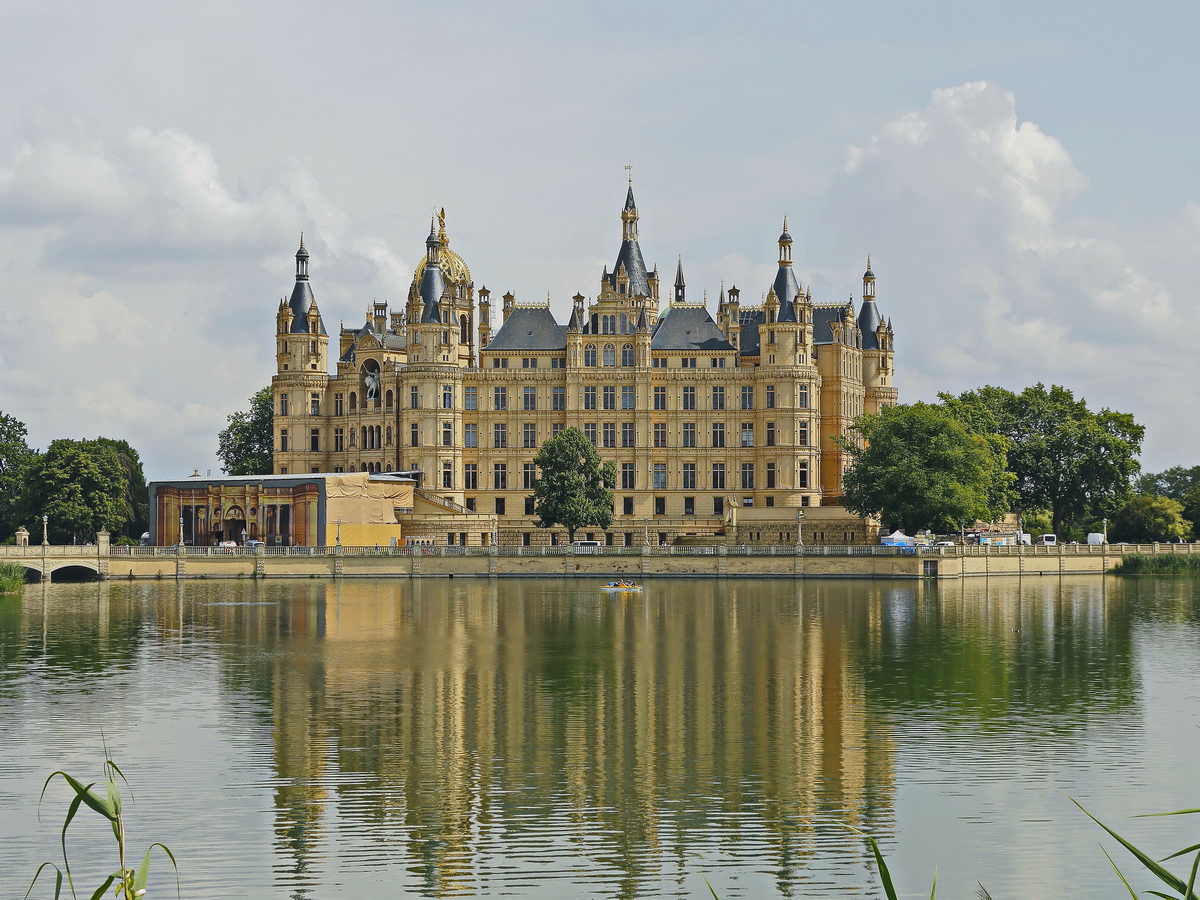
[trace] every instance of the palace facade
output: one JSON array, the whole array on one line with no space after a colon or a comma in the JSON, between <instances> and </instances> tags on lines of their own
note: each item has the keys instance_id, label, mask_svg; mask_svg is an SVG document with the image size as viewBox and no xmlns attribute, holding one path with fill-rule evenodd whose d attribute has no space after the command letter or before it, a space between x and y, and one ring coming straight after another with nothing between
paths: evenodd
<instances>
[{"instance_id":1,"label":"palace facade","mask_svg":"<svg viewBox=\"0 0 1200 900\"><path fill-rule=\"evenodd\" d=\"M535 546L565 540L565 531L537 529L532 504L533 459L542 443L567 427L578 427L617 468L614 520L610 530L585 537L630 547L720 536L732 543L794 543L801 523L805 543L846 543L867 539L868 524L837 507L847 458L834 442L858 415L895 403L892 326L879 314L870 262L862 279L862 303L817 304L795 276L786 219L778 243L778 271L761 305L743 304L737 287L722 289L714 318L703 302L688 301L681 262L672 285L663 287L657 268L647 269L638 240L639 215L630 186L621 215L621 243L612 270L604 269L595 300L576 294L568 323L556 322L548 303L517 303L511 291L500 298L499 327L493 330L491 292L475 284L466 262L450 246L443 214L433 224L402 311L375 302L361 327L339 329L331 373L330 340L309 281L309 254L300 241L294 290L277 311L277 373L274 378L275 473L406 472L418 479L417 497L450 515L494 516L499 543Z\"/></svg>"}]
</instances>

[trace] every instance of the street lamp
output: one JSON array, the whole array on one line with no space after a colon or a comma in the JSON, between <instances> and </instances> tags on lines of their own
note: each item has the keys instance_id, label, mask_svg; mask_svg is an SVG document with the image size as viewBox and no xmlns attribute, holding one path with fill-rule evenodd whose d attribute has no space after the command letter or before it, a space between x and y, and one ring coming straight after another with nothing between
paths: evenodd
<instances>
[{"instance_id":1,"label":"street lamp","mask_svg":"<svg viewBox=\"0 0 1200 900\"><path fill-rule=\"evenodd\" d=\"M341 528L342 522L340 518L337 521L336 545L341 545Z\"/></svg>"},{"instance_id":2,"label":"street lamp","mask_svg":"<svg viewBox=\"0 0 1200 900\"><path fill-rule=\"evenodd\" d=\"M804 514L803 510L798 510L796 515L797 525L797 547L803 547L802 532L802 525L804 518Z\"/></svg>"},{"instance_id":3,"label":"street lamp","mask_svg":"<svg viewBox=\"0 0 1200 900\"><path fill-rule=\"evenodd\" d=\"M48 545L47 529L48 527L48 515L43 514L42 518L43 526L43 546Z\"/></svg>"}]
</instances>

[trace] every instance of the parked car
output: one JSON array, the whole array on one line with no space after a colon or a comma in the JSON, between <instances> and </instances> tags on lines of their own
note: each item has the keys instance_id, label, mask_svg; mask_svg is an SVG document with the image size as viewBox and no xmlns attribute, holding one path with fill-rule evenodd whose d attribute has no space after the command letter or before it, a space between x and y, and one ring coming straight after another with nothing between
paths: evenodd
<instances>
[{"instance_id":1,"label":"parked car","mask_svg":"<svg viewBox=\"0 0 1200 900\"><path fill-rule=\"evenodd\" d=\"M248 548L252 548L256 547L265 546L265 544L262 540L250 539L245 541L244 546Z\"/></svg>"}]
</instances>

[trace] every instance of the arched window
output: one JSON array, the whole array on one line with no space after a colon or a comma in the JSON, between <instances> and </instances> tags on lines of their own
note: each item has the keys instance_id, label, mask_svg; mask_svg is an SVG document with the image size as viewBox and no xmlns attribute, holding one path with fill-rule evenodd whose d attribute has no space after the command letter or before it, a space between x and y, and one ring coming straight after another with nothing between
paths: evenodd
<instances>
[{"instance_id":1,"label":"arched window","mask_svg":"<svg viewBox=\"0 0 1200 900\"><path fill-rule=\"evenodd\" d=\"M634 366L634 355L633 346L630 344L625 344L622 349L622 366Z\"/></svg>"},{"instance_id":2,"label":"arched window","mask_svg":"<svg viewBox=\"0 0 1200 900\"><path fill-rule=\"evenodd\" d=\"M465 344L470 344L470 329L468 317L465 314L460 316L460 343Z\"/></svg>"},{"instance_id":3,"label":"arched window","mask_svg":"<svg viewBox=\"0 0 1200 900\"><path fill-rule=\"evenodd\" d=\"M594 367L597 363L596 349L595 345L589 344L584 347L584 365Z\"/></svg>"},{"instance_id":4,"label":"arched window","mask_svg":"<svg viewBox=\"0 0 1200 900\"><path fill-rule=\"evenodd\" d=\"M357 410L357 394L354 390L349 393L349 408L352 412Z\"/></svg>"},{"instance_id":5,"label":"arched window","mask_svg":"<svg viewBox=\"0 0 1200 900\"><path fill-rule=\"evenodd\" d=\"M387 409L392 409L394 404L394 396L393 391L389 389L385 395L385 404Z\"/></svg>"},{"instance_id":6,"label":"arched window","mask_svg":"<svg viewBox=\"0 0 1200 900\"><path fill-rule=\"evenodd\" d=\"M369 449L367 429L365 426L361 426L361 443L362 449Z\"/></svg>"},{"instance_id":7,"label":"arched window","mask_svg":"<svg viewBox=\"0 0 1200 900\"><path fill-rule=\"evenodd\" d=\"M603 365L607 367L616 365L616 354L614 345L608 344L603 347Z\"/></svg>"},{"instance_id":8,"label":"arched window","mask_svg":"<svg viewBox=\"0 0 1200 900\"><path fill-rule=\"evenodd\" d=\"M388 426L386 430L386 442L388 446L391 446L393 442L393 431L391 426Z\"/></svg>"},{"instance_id":9,"label":"arched window","mask_svg":"<svg viewBox=\"0 0 1200 900\"><path fill-rule=\"evenodd\" d=\"M357 431L353 428L349 428L349 447L357 447ZM353 466L351 471L354 471Z\"/></svg>"}]
</instances>

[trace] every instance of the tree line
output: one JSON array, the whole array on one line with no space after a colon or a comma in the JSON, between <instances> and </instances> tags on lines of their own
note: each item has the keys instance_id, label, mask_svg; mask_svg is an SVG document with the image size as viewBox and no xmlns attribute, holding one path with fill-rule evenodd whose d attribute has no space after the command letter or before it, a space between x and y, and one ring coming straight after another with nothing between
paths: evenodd
<instances>
[{"instance_id":1,"label":"tree line","mask_svg":"<svg viewBox=\"0 0 1200 900\"><path fill-rule=\"evenodd\" d=\"M148 492L139 453L125 441L102 437L89 440L56 439L42 452L28 446L26 424L0 411L0 541L15 542L15 530L22 525L30 532L31 542L40 542L44 515L49 542L59 544L93 542L98 531L107 530L115 541L136 542L148 527L149 511Z\"/></svg>"},{"instance_id":2,"label":"tree line","mask_svg":"<svg viewBox=\"0 0 1200 900\"><path fill-rule=\"evenodd\" d=\"M837 439L853 460L844 478L844 506L859 515L879 516L886 525L913 533L925 529L945 533L1016 513L1027 531L1050 531L1066 539L1082 540L1086 534L1107 528L1111 540L1137 542L1186 539L1200 523L1200 466L1138 477L1144 428L1130 414L1103 408L1095 411L1065 387L1038 383L1018 393L990 385L958 395L939 394L939 402L899 405L857 419L848 437Z\"/></svg>"}]
</instances>

